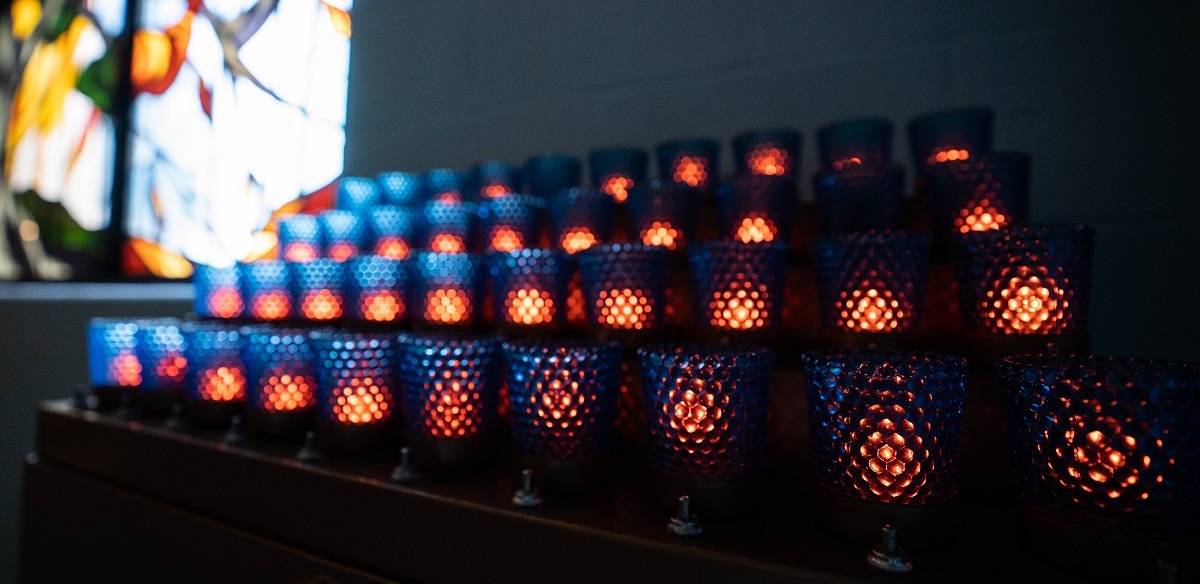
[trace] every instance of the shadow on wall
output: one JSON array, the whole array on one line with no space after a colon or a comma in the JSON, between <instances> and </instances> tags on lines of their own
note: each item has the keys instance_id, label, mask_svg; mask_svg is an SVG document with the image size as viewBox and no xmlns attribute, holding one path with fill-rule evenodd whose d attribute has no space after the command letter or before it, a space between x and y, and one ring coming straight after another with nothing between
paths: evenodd
<instances>
[{"instance_id":1,"label":"shadow on wall","mask_svg":"<svg viewBox=\"0 0 1200 584\"><path fill-rule=\"evenodd\" d=\"M69 397L76 386L87 381L86 322L93 316L182 316L191 309L191 284L88 284L0 283L0 310L4 323L0 333L0 368L4 381L0 394L0 426L5 430L0 444L0 581L16 581L19 549L19 523L22 480L20 476L24 456L34 450L35 411L38 401Z\"/></svg>"}]
</instances>

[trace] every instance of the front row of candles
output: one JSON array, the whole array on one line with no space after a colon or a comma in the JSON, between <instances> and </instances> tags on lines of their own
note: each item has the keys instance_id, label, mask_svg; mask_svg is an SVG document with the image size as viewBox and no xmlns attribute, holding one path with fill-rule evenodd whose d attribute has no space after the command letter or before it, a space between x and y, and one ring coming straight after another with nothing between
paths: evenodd
<instances>
[{"instance_id":1,"label":"front row of candles","mask_svg":"<svg viewBox=\"0 0 1200 584\"><path fill-rule=\"evenodd\" d=\"M182 323L169 319L131 320L95 319L89 326L91 381L101 398L122 387L151 404L164 404L163 395L185 396L191 410L203 413L214 404L242 404L257 433L288 427L271 421L286 415L304 428L314 415L319 433L348 428L383 428L400 421L409 444L485 439L497 430L502 389L506 389L515 451L542 460L572 461L605 455L613 446L619 394L634 380L621 376L621 348L612 342L531 340L503 342L494 337L347 332L330 329L304 331L264 324L241 327L216 323ZM1200 370L1189 364L1091 357L1012 356L997 362L1019 495L1027 504L1088 524L1172 533L1199 519L1193 494L1200 491L1200 432ZM929 505L954 499L967 365L960 357L930 353L883 350L822 350L803 355L815 473L821 486L851 497L883 504ZM744 481L763 473L774 354L770 349L697 345L651 345L638 350L650 466L658 473L698 481Z\"/></svg>"}]
</instances>

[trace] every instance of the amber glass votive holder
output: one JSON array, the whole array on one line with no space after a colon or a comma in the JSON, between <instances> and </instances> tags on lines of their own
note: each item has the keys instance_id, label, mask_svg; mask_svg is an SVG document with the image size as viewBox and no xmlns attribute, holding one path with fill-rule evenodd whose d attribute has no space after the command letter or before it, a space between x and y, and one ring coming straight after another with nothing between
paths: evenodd
<instances>
[{"instance_id":1,"label":"amber glass votive holder","mask_svg":"<svg viewBox=\"0 0 1200 584\"><path fill-rule=\"evenodd\" d=\"M854 349L817 351L804 354L813 460L818 487L818 516L825 525L838 534L870 544L878 541L880 530L886 523L894 526L907 549L923 549L941 544L953 531L950 524L957 492L957 476L967 364L961 357L920 352Z\"/></svg>"},{"instance_id":2,"label":"amber glass votive holder","mask_svg":"<svg viewBox=\"0 0 1200 584\"><path fill-rule=\"evenodd\" d=\"M1174 561L1179 567L1190 566L1200 542L1195 533L1200 511L1200 403L1200 367L1193 363L1091 356L1006 356L995 365L1003 388L1005 427L1014 463L1015 484L1019 500L1018 514L1028 547L1052 562L1095 576L1135 582L1158 572L1157 560Z\"/></svg>"}]
</instances>

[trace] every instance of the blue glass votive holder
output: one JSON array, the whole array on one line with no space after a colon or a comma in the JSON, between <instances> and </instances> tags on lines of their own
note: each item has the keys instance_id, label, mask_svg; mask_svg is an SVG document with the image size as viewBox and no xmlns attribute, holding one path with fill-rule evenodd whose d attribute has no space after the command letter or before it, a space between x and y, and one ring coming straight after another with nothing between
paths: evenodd
<instances>
[{"instance_id":1,"label":"blue glass votive holder","mask_svg":"<svg viewBox=\"0 0 1200 584\"><path fill-rule=\"evenodd\" d=\"M733 138L735 174L740 175L770 176L777 177L800 177L800 157L801 135L799 131L788 129L770 129L745 132Z\"/></svg>"},{"instance_id":2,"label":"blue glass votive holder","mask_svg":"<svg viewBox=\"0 0 1200 584\"><path fill-rule=\"evenodd\" d=\"M246 305L246 314L254 320L263 321L278 321L290 318L293 313L293 300L291 294L291 272L286 261L278 260L260 260L252 262L238 264L242 296Z\"/></svg>"},{"instance_id":3,"label":"blue glass votive holder","mask_svg":"<svg viewBox=\"0 0 1200 584\"><path fill-rule=\"evenodd\" d=\"M325 446L344 451L365 450L379 445L386 435L396 408L396 396L399 391L394 372L397 363L396 342L392 335L384 333L366 333L319 330L309 333L309 342L312 347L317 378L317 402L316 415L319 441Z\"/></svg>"},{"instance_id":4,"label":"blue glass votive holder","mask_svg":"<svg viewBox=\"0 0 1200 584\"><path fill-rule=\"evenodd\" d=\"M1076 224L1051 224L1047 225L1018 225L999 230L972 232L960 235L956 243L955 268L960 297L960 307L964 330L975 335L1028 335L1039 339L1042 344L1051 339L1058 343L1071 342L1064 337L1076 335L1086 336L1090 295L1094 232L1090 226Z\"/></svg>"},{"instance_id":5,"label":"blue glass votive holder","mask_svg":"<svg viewBox=\"0 0 1200 584\"><path fill-rule=\"evenodd\" d=\"M242 359L245 367L246 389L246 418L248 430L257 435L270 436L300 434L310 426L317 401L317 385L313 352L305 330L293 328L282 328L272 325L261 324L243 327L240 331L243 342Z\"/></svg>"},{"instance_id":6,"label":"blue glass votive holder","mask_svg":"<svg viewBox=\"0 0 1200 584\"><path fill-rule=\"evenodd\" d=\"M912 148L913 166L917 170L918 178L927 178L928 172L938 165L948 162L968 160L973 156L991 151L994 119L994 112L987 108L960 108L937 111L925 114L910 120L908 127L909 140Z\"/></svg>"},{"instance_id":7,"label":"blue glass votive holder","mask_svg":"<svg viewBox=\"0 0 1200 584\"><path fill-rule=\"evenodd\" d=\"M119 405L122 396L141 384L142 380L142 367L139 360L136 348L137 320L132 318L93 318L88 321L87 333L89 383L101 407L110 408Z\"/></svg>"},{"instance_id":8,"label":"blue glass votive holder","mask_svg":"<svg viewBox=\"0 0 1200 584\"><path fill-rule=\"evenodd\" d=\"M548 200L552 200L560 195L562 191L580 186L582 178L582 161L577 157L566 155L547 154L533 157L525 161L524 172L528 187L528 193Z\"/></svg>"},{"instance_id":9,"label":"blue glass votive holder","mask_svg":"<svg viewBox=\"0 0 1200 584\"><path fill-rule=\"evenodd\" d=\"M447 253L463 253L471 249L473 232L477 218L477 206L473 203L455 201L431 200L424 206L424 223L423 248L436 252Z\"/></svg>"},{"instance_id":10,"label":"blue glass votive holder","mask_svg":"<svg viewBox=\"0 0 1200 584\"><path fill-rule=\"evenodd\" d=\"M701 243L691 247L688 253L691 270L695 321L698 326L728 333L743 333L770 329L780 322L785 293L788 247L783 243L745 244L740 242L722 241Z\"/></svg>"},{"instance_id":11,"label":"blue glass votive holder","mask_svg":"<svg viewBox=\"0 0 1200 584\"><path fill-rule=\"evenodd\" d=\"M546 249L525 249L511 252L493 254L488 258L493 291L495 320L508 330L560 328L566 319L567 303L567 286L571 271L570 259L564 252Z\"/></svg>"},{"instance_id":12,"label":"blue glass votive holder","mask_svg":"<svg viewBox=\"0 0 1200 584\"><path fill-rule=\"evenodd\" d=\"M999 229L1009 225L1028 223L1029 214L1030 156L1015 152L981 153L964 161L954 161L935 166L930 175L930 188L935 237L942 243L949 243L956 234Z\"/></svg>"},{"instance_id":13,"label":"blue glass votive holder","mask_svg":"<svg viewBox=\"0 0 1200 584\"><path fill-rule=\"evenodd\" d=\"M425 190L423 177L419 174L415 173L393 171L377 174L376 181L380 187L382 196L381 201L389 205L408 206L417 206L425 202Z\"/></svg>"},{"instance_id":14,"label":"blue glass votive holder","mask_svg":"<svg viewBox=\"0 0 1200 584\"><path fill-rule=\"evenodd\" d=\"M817 134L818 150L822 172L839 171L862 166L886 166L892 162L893 121L885 118L865 118L835 122L821 127Z\"/></svg>"},{"instance_id":15,"label":"blue glass votive holder","mask_svg":"<svg viewBox=\"0 0 1200 584\"><path fill-rule=\"evenodd\" d=\"M361 214L367 208L381 203L383 195L380 185L373 179L366 177L343 176L339 181L337 199L337 208Z\"/></svg>"},{"instance_id":16,"label":"blue glass votive holder","mask_svg":"<svg viewBox=\"0 0 1200 584\"><path fill-rule=\"evenodd\" d=\"M321 213L318 218L322 233L322 240L324 244L324 257L340 261L345 261L354 256L364 252L366 244L366 226L360 217L359 213L345 210L329 210Z\"/></svg>"},{"instance_id":17,"label":"blue glass votive holder","mask_svg":"<svg viewBox=\"0 0 1200 584\"><path fill-rule=\"evenodd\" d=\"M967 364L961 357L923 352L849 349L817 351L803 354L814 468L818 484L820 519L833 531L864 542L877 541L884 523L891 522L904 537L906 547L925 548L936 545L952 532L947 523L957 491L957 476Z\"/></svg>"},{"instance_id":18,"label":"blue glass votive holder","mask_svg":"<svg viewBox=\"0 0 1200 584\"><path fill-rule=\"evenodd\" d=\"M325 258L303 263L289 263L292 283L292 297L296 303L296 316L305 320L317 322L334 321L342 318L346 311L346 300L345 289L346 271L343 262Z\"/></svg>"},{"instance_id":19,"label":"blue glass votive holder","mask_svg":"<svg viewBox=\"0 0 1200 584\"><path fill-rule=\"evenodd\" d=\"M411 260L410 271L408 310L412 321L426 325L462 327L471 326L480 320L484 291L483 287L485 276L482 257L475 254L420 252Z\"/></svg>"},{"instance_id":20,"label":"blue glass votive holder","mask_svg":"<svg viewBox=\"0 0 1200 584\"><path fill-rule=\"evenodd\" d=\"M625 202L633 188L644 183L648 178L649 155L644 149L629 147L610 147L593 150L588 154L591 184L596 189L610 196L618 204Z\"/></svg>"},{"instance_id":21,"label":"blue glass votive holder","mask_svg":"<svg viewBox=\"0 0 1200 584\"><path fill-rule=\"evenodd\" d=\"M654 473L656 502L665 509L673 509L679 496L690 496L693 510L700 516L718 518L742 515L757 508L765 459L767 415L774 354L769 348L743 348L715 345L652 345L638 350L643 382L643 392L648 434L648 460Z\"/></svg>"},{"instance_id":22,"label":"blue glass votive holder","mask_svg":"<svg viewBox=\"0 0 1200 584\"><path fill-rule=\"evenodd\" d=\"M136 320L135 347L138 361L141 365L141 382L134 394L140 410L147 415L164 415L169 413L174 403L183 403L188 372L188 364L185 353L186 345L180 328L181 322L173 317Z\"/></svg>"},{"instance_id":23,"label":"blue glass votive holder","mask_svg":"<svg viewBox=\"0 0 1200 584\"><path fill-rule=\"evenodd\" d=\"M187 365L187 417L193 423L203 425L227 425L233 415L239 413L246 398L246 374L241 355L243 341L236 326L218 323L184 323L181 327L184 342Z\"/></svg>"},{"instance_id":24,"label":"blue glass votive holder","mask_svg":"<svg viewBox=\"0 0 1200 584\"><path fill-rule=\"evenodd\" d=\"M503 357L499 340L491 337L403 334L400 338L400 374L403 380L404 394L402 401L405 437L417 464L446 468L462 468L481 461L488 455L488 439L497 427L500 389L503 384Z\"/></svg>"},{"instance_id":25,"label":"blue glass votive holder","mask_svg":"<svg viewBox=\"0 0 1200 584\"><path fill-rule=\"evenodd\" d=\"M717 187L716 193L721 212L723 229L725 236L744 243L789 242L795 217L795 207L798 196L795 183L789 178L753 175L743 175L724 182Z\"/></svg>"},{"instance_id":26,"label":"blue glass votive holder","mask_svg":"<svg viewBox=\"0 0 1200 584\"><path fill-rule=\"evenodd\" d=\"M655 150L659 175L664 182L673 182L682 187L696 189L706 189L715 183L719 177L719 144L714 140L698 138L664 142L658 145Z\"/></svg>"},{"instance_id":27,"label":"blue glass votive holder","mask_svg":"<svg viewBox=\"0 0 1200 584\"><path fill-rule=\"evenodd\" d=\"M904 191L904 167L896 164L885 166L856 166L837 171L827 171L814 176L814 189L819 225L824 234L837 234L858 231L895 229L901 226Z\"/></svg>"},{"instance_id":28,"label":"blue glass votive holder","mask_svg":"<svg viewBox=\"0 0 1200 584\"><path fill-rule=\"evenodd\" d=\"M602 331L642 331L659 329L664 325L666 304L666 280L668 264L668 252L662 247L633 244L606 244L589 249L579 256L579 267L585 301L592 326Z\"/></svg>"},{"instance_id":29,"label":"blue glass votive holder","mask_svg":"<svg viewBox=\"0 0 1200 584\"><path fill-rule=\"evenodd\" d=\"M552 237L559 248L569 254L574 254L596 245L611 241L615 218L616 206L612 197L595 189L573 188L564 194L550 201L550 206L552 225Z\"/></svg>"},{"instance_id":30,"label":"blue glass votive holder","mask_svg":"<svg viewBox=\"0 0 1200 584\"><path fill-rule=\"evenodd\" d=\"M236 266L218 267L195 263L193 279L194 294L193 309L197 316L203 318L233 319L242 316L245 307L240 290L239 272Z\"/></svg>"},{"instance_id":31,"label":"blue glass votive holder","mask_svg":"<svg viewBox=\"0 0 1200 584\"><path fill-rule=\"evenodd\" d=\"M462 202L471 197L471 184L473 177L473 171L464 171L445 168L428 170L423 176L423 185L426 190L428 200L432 201L453 202Z\"/></svg>"},{"instance_id":32,"label":"blue glass votive holder","mask_svg":"<svg viewBox=\"0 0 1200 584\"><path fill-rule=\"evenodd\" d=\"M894 231L883 231L819 237L814 244L813 258L822 326L827 333L846 341L845 334L868 335L874 343L883 335L913 334L919 330L925 297L929 259L929 237L925 234Z\"/></svg>"},{"instance_id":33,"label":"blue glass votive holder","mask_svg":"<svg viewBox=\"0 0 1200 584\"><path fill-rule=\"evenodd\" d=\"M605 460L614 446L617 400L621 375L621 349L618 344L583 341L529 340L504 343L509 403L513 421L514 468L532 468L542 488L566 491L580 491L603 483Z\"/></svg>"},{"instance_id":34,"label":"blue glass votive holder","mask_svg":"<svg viewBox=\"0 0 1200 584\"><path fill-rule=\"evenodd\" d=\"M406 259L418 241L419 226L423 219L421 211L411 207L403 207L392 205L379 205L368 208L365 216L369 240L374 254L389 259Z\"/></svg>"},{"instance_id":35,"label":"blue glass votive holder","mask_svg":"<svg viewBox=\"0 0 1200 584\"><path fill-rule=\"evenodd\" d=\"M1013 460L1019 515L1029 548L1051 560L1082 572L1130 581L1158 571L1156 561L1163 557L1178 560L1195 551L1194 528L1200 517L1200 458L1200 367L1193 363L1091 356L1025 356L1002 357L996 364L1004 399L1005 430Z\"/></svg>"},{"instance_id":36,"label":"blue glass votive holder","mask_svg":"<svg viewBox=\"0 0 1200 584\"><path fill-rule=\"evenodd\" d=\"M480 162L474 169L473 188L474 193L481 199L491 199L505 195L519 192L522 184L522 175L520 166L508 162L496 160Z\"/></svg>"},{"instance_id":37,"label":"blue glass votive holder","mask_svg":"<svg viewBox=\"0 0 1200 584\"><path fill-rule=\"evenodd\" d=\"M323 253L323 248L321 236L321 229L316 216L305 214L296 214L282 217L278 221L279 251L279 259L295 262L303 262L322 257Z\"/></svg>"},{"instance_id":38,"label":"blue glass votive holder","mask_svg":"<svg viewBox=\"0 0 1200 584\"><path fill-rule=\"evenodd\" d=\"M482 229L489 251L507 252L540 245L543 217L546 211L546 201L539 197L521 194L508 194L484 201L479 208Z\"/></svg>"},{"instance_id":39,"label":"blue glass votive holder","mask_svg":"<svg viewBox=\"0 0 1200 584\"><path fill-rule=\"evenodd\" d=\"M405 261L377 256L360 256L350 261L347 267L346 294L346 301L348 308L348 317L354 321L376 323L402 323L407 317L407 265Z\"/></svg>"},{"instance_id":40,"label":"blue glass votive holder","mask_svg":"<svg viewBox=\"0 0 1200 584\"><path fill-rule=\"evenodd\" d=\"M681 249L689 241L695 238L697 218L697 200L691 193L672 182L653 180L641 187L634 189L630 196L630 203L632 230L637 240L646 245L662 247L669 250Z\"/></svg>"}]
</instances>

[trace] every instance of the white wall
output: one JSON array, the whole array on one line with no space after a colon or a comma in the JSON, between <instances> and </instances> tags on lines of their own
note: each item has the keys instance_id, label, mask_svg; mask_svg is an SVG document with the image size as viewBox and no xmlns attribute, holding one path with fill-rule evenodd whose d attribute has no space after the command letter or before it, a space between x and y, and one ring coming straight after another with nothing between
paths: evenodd
<instances>
[{"instance_id":1,"label":"white wall","mask_svg":"<svg viewBox=\"0 0 1200 584\"><path fill-rule=\"evenodd\" d=\"M783 125L803 130L806 175L815 167L815 128L831 120L881 114L897 120L896 157L908 160L903 124L916 113L956 105L989 105L997 111L996 148L1025 150L1033 156L1033 214L1039 219L1091 222L1099 230L1093 312L1096 349L1101 352L1200 358L1200 341L1189 340L1200 291L1199 237L1191 226L1200 220L1200 193L1190 180L1200 169L1194 161L1200 126L1200 3L1182 2L1166 7L1144 2L906 2L726 1L483 2L362 0L355 8L347 173L370 174L387 169L421 170L433 166L466 167L487 156L518 161L535 153L560 151L582 155L592 147L621 142L648 147L666 138L705 134L722 140L751 127Z\"/></svg>"}]
</instances>

